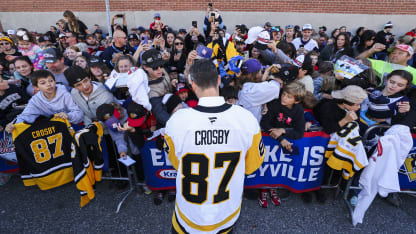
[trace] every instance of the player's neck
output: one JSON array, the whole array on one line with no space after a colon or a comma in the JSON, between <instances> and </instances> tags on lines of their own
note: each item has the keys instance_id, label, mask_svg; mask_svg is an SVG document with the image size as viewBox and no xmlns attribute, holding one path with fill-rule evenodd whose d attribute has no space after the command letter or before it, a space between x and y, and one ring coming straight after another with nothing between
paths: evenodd
<instances>
[{"instance_id":1,"label":"player's neck","mask_svg":"<svg viewBox=\"0 0 416 234\"><path fill-rule=\"evenodd\" d=\"M209 88L207 89L195 91L197 96L198 96L198 98L206 97L219 96L219 92L217 88Z\"/></svg>"}]
</instances>

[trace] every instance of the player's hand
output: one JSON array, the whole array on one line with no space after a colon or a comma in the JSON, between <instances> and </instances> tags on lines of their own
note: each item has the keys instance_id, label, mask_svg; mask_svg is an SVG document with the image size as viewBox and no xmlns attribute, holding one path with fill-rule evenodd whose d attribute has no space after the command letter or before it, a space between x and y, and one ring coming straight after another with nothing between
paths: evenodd
<instances>
[{"instance_id":1,"label":"player's hand","mask_svg":"<svg viewBox=\"0 0 416 234\"><path fill-rule=\"evenodd\" d=\"M397 103L398 107L398 112L401 113L405 113L410 111L410 105L408 101L402 101Z\"/></svg>"},{"instance_id":2,"label":"player's hand","mask_svg":"<svg viewBox=\"0 0 416 234\"><path fill-rule=\"evenodd\" d=\"M55 115L59 118L64 119L68 119L68 115L66 113L62 112L58 113Z\"/></svg>"},{"instance_id":3,"label":"player's hand","mask_svg":"<svg viewBox=\"0 0 416 234\"><path fill-rule=\"evenodd\" d=\"M13 133L12 132L15 128L14 124L12 123L10 123L6 125L5 131L9 133Z\"/></svg>"},{"instance_id":4,"label":"player's hand","mask_svg":"<svg viewBox=\"0 0 416 234\"><path fill-rule=\"evenodd\" d=\"M347 123L354 121L358 119L358 117L354 111L350 111L348 112L347 112L344 118L345 119Z\"/></svg>"},{"instance_id":5,"label":"player's hand","mask_svg":"<svg viewBox=\"0 0 416 234\"><path fill-rule=\"evenodd\" d=\"M292 144L288 141L286 139L282 139L284 140L280 141L280 145L284 148L291 152L293 151L292 146Z\"/></svg>"},{"instance_id":6,"label":"player's hand","mask_svg":"<svg viewBox=\"0 0 416 234\"><path fill-rule=\"evenodd\" d=\"M273 128L269 130L269 134L272 138L276 139L285 133L285 129L281 128Z\"/></svg>"}]
</instances>

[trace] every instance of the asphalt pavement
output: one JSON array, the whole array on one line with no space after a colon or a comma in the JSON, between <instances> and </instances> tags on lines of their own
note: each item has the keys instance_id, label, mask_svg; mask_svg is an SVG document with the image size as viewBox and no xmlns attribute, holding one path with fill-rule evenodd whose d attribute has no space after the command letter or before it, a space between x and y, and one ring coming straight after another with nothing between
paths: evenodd
<instances>
[{"instance_id":1,"label":"asphalt pavement","mask_svg":"<svg viewBox=\"0 0 416 234\"><path fill-rule=\"evenodd\" d=\"M0 233L170 233L171 221L174 205L166 200L158 207L153 204L152 195L146 195L136 191L128 198L118 214L115 213L117 205L122 195L122 191L114 187L110 181L103 181L96 185L96 198L83 208L79 206L80 199L79 194L73 183L68 184L48 191L42 191L35 187L25 187L18 176L14 176L6 185L0 187ZM260 208L256 200L250 200L244 199L239 220L234 229L234 233L367 233L416 233L416 198L405 194L400 194L402 201L401 207L396 208L377 196L367 212L363 223L353 227L351 223L351 219L346 207L341 198L334 199L334 189L324 191L329 198L325 204L318 204L315 200L310 204L303 204L299 194L292 194L277 207L269 204L269 208Z\"/></svg>"}]
</instances>

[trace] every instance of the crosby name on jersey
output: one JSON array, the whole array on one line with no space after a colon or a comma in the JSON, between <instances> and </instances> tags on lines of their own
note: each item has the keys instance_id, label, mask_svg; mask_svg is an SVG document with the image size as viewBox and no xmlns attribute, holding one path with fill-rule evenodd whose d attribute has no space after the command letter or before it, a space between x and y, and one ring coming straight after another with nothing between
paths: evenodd
<instances>
[{"instance_id":1,"label":"crosby name on jersey","mask_svg":"<svg viewBox=\"0 0 416 234\"><path fill-rule=\"evenodd\" d=\"M223 130L220 129L216 130L201 130L195 131L195 145L203 145L222 144L227 144L230 131L231 130Z\"/></svg>"}]
</instances>

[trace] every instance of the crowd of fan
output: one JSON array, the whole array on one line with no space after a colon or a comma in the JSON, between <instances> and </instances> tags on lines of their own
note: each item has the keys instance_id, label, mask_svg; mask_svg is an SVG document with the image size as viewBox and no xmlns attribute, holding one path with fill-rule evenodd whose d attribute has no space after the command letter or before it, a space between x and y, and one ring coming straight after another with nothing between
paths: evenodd
<instances>
[{"instance_id":1,"label":"crowd of fan","mask_svg":"<svg viewBox=\"0 0 416 234\"><path fill-rule=\"evenodd\" d=\"M412 128L415 124L416 90L412 86L416 81L416 60L414 53L416 33L414 28L403 36L395 37L391 32L393 25L390 21L378 32L360 26L354 35L344 26L335 29L328 35L325 25L316 30L310 24L278 26L269 22L249 29L243 23L227 29L219 11L209 7L204 18L204 24L200 28L194 20L189 30L183 29L175 30L164 23L160 14L156 13L149 27L135 27L128 30L125 14L114 15L111 21L112 37L106 36L97 24L92 31L70 11L65 11L62 18L45 33L41 34L22 28L0 33L0 130L12 131L15 123L26 121L32 123L41 115L49 116L53 114L68 119L71 124L88 124L96 120L102 121L108 134L115 143L119 156L126 156L129 149L133 158L140 162L140 150L146 139L163 136L163 127L171 115L180 108L191 108L197 105L198 99L193 92L188 73L190 67L195 59L210 59L217 65L221 80L221 93L227 103L240 105L252 112L265 132L269 133L285 150L292 151L294 146L288 141L303 138L304 132L320 128L329 134L339 131L350 122L361 119L360 124L361 131L376 123L403 124ZM334 73L334 63L344 55L354 58L370 68L350 79ZM261 190L259 201L261 206L267 207L268 190ZM270 189L270 197L273 204L281 204L276 189ZM157 191L154 198L156 205L163 201L163 193ZM304 202L310 202L312 198L309 192L303 196ZM210 48L213 53L207 58L203 56ZM174 199L175 191L168 191L169 198ZM317 191L318 200L324 202L323 195ZM139 180L145 179L143 173L138 173Z\"/></svg>"}]
</instances>

